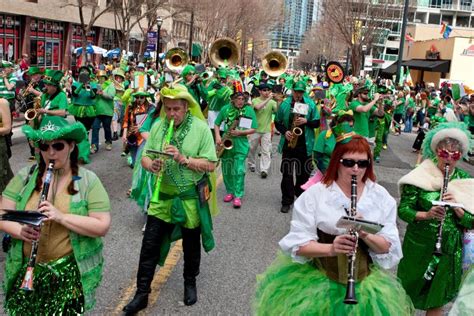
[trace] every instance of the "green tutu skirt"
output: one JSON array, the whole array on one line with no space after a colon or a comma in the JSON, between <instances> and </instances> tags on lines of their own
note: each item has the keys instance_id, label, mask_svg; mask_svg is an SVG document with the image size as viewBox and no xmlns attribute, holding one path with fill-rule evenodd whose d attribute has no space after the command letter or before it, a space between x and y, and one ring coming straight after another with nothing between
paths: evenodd
<instances>
[{"instance_id":1,"label":"green tutu skirt","mask_svg":"<svg viewBox=\"0 0 474 316\"><path fill-rule=\"evenodd\" d=\"M361 282L356 284L355 290L358 304L354 305L348 305L343 303L346 291L346 285L331 280L322 272L310 263L302 264L296 263L288 256L279 253L276 259L264 273L257 276L257 286L255 299L253 305L255 315L332 315L336 316L345 315L358 315L362 316L377 315L414 315L414 308L409 298L400 284L395 277L373 266L370 274Z\"/></svg>"},{"instance_id":2,"label":"green tutu skirt","mask_svg":"<svg viewBox=\"0 0 474 316\"><path fill-rule=\"evenodd\" d=\"M79 271L73 255L69 255L55 261L44 264L36 264L34 270L33 285L34 291L25 291L20 288L23 280L26 262L21 270L22 274L17 279L12 289L5 300L4 307L8 314L12 316L35 315L80 315L84 313L84 299Z\"/></svg>"},{"instance_id":3,"label":"green tutu skirt","mask_svg":"<svg viewBox=\"0 0 474 316\"><path fill-rule=\"evenodd\" d=\"M83 117L95 117L96 115L95 106L93 105L83 106L85 105L78 105L70 104L68 107L68 113L73 116L82 118Z\"/></svg>"}]
</instances>

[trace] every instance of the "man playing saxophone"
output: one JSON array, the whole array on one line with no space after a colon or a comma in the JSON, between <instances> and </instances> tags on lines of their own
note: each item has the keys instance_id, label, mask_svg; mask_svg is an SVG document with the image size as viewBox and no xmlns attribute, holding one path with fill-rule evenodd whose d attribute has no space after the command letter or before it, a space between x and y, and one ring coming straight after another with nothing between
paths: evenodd
<instances>
[{"instance_id":1,"label":"man playing saxophone","mask_svg":"<svg viewBox=\"0 0 474 316\"><path fill-rule=\"evenodd\" d=\"M209 199L213 192L209 185L207 173L212 172L215 168L217 160L212 135L197 103L184 85L175 84L170 87L165 86L160 92L163 103L161 118L152 128L146 143L141 163L145 169L155 174L161 172L162 176L158 201L152 201L148 209L147 223L143 238L137 274L137 291L132 301L123 308L127 315L132 315L146 308L156 265L163 266L173 237L182 238L184 255L184 305L194 305L197 300L196 277L199 273L201 254L201 240L205 251L208 252L214 248L211 214L215 214L215 209ZM171 120L174 124L172 136L168 138ZM162 145L170 138L168 146ZM180 232L182 236L176 236L175 232Z\"/></svg>"},{"instance_id":2,"label":"man playing saxophone","mask_svg":"<svg viewBox=\"0 0 474 316\"><path fill-rule=\"evenodd\" d=\"M294 83L292 95L284 100L281 104L277 112L275 119L275 126L282 136L279 144L278 151L282 154L281 171L283 175L281 183L282 199L281 213L288 213L295 198L299 196L303 191L301 187L308 179L311 173L312 167L311 156L314 143L314 128L319 127L320 119L320 115L312 99L306 93L306 84L301 81ZM296 184L294 180L294 174L296 177Z\"/></svg>"}]
</instances>

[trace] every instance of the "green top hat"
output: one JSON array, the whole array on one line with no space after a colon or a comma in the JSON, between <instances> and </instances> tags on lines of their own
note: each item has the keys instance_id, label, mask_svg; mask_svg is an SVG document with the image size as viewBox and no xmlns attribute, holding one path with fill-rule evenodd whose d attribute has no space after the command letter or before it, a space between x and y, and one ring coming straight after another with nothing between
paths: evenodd
<instances>
[{"instance_id":1,"label":"green top hat","mask_svg":"<svg viewBox=\"0 0 474 316\"><path fill-rule=\"evenodd\" d=\"M24 125L22 128L23 133L30 139L35 142L40 141L50 141L59 139L68 140L72 140L79 143L86 138L86 132L85 128L83 124L78 122L72 124L68 122L65 118L57 116L45 116L42 120L40 125L38 129L35 129L28 125Z\"/></svg>"},{"instance_id":2,"label":"green top hat","mask_svg":"<svg viewBox=\"0 0 474 316\"><path fill-rule=\"evenodd\" d=\"M295 91L299 91L304 92L306 91L306 83L302 81L300 81L296 82L293 86L293 90Z\"/></svg>"},{"instance_id":3,"label":"green top hat","mask_svg":"<svg viewBox=\"0 0 474 316\"><path fill-rule=\"evenodd\" d=\"M45 75L43 79L44 84L53 85L58 87L60 86L60 82L62 78L64 75L61 71L57 70L47 69L45 73Z\"/></svg>"},{"instance_id":4,"label":"green top hat","mask_svg":"<svg viewBox=\"0 0 474 316\"><path fill-rule=\"evenodd\" d=\"M336 142L338 143L345 144L351 141L353 136L356 135L352 128L348 122L343 122L332 128L334 129L332 129L336 138Z\"/></svg>"},{"instance_id":5,"label":"green top hat","mask_svg":"<svg viewBox=\"0 0 474 316\"><path fill-rule=\"evenodd\" d=\"M26 73L30 76L38 74L43 74L43 71L39 68L35 66L30 66L28 72Z\"/></svg>"}]
</instances>

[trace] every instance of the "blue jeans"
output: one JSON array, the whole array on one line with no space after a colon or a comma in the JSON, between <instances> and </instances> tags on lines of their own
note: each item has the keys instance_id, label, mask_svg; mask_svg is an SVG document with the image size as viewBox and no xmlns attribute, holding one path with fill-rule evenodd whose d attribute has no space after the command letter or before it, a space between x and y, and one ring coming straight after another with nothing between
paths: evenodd
<instances>
[{"instance_id":1,"label":"blue jeans","mask_svg":"<svg viewBox=\"0 0 474 316\"><path fill-rule=\"evenodd\" d=\"M105 139L106 144L111 144L112 142L111 126L112 116L98 115L95 119L92 126L92 139L91 144L96 146L97 150L99 149L99 131L102 125L104 129L104 133Z\"/></svg>"},{"instance_id":2,"label":"blue jeans","mask_svg":"<svg viewBox=\"0 0 474 316\"><path fill-rule=\"evenodd\" d=\"M405 119L405 125L404 132L409 133L413 132L412 131L413 125L413 115L407 115Z\"/></svg>"}]
</instances>

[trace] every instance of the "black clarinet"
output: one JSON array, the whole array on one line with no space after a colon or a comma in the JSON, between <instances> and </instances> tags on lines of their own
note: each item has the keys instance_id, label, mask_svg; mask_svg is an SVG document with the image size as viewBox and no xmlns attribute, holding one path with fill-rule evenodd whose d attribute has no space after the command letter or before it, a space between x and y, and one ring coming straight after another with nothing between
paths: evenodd
<instances>
[{"instance_id":1,"label":"black clarinet","mask_svg":"<svg viewBox=\"0 0 474 316\"><path fill-rule=\"evenodd\" d=\"M21 289L28 291L33 291L33 274L36 262L37 252L38 252L39 240L34 240L32 243L32 247L25 275L21 285ZM38 209L41 203L47 200L49 189L51 184L54 166L55 161L51 160L48 166L45 177L38 205ZM38 226L41 227L41 224Z\"/></svg>"},{"instance_id":2,"label":"black clarinet","mask_svg":"<svg viewBox=\"0 0 474 316\"><path fill-rule=\"evenodd\" d=\"M353 305L358 303L355 293L355 273L356 255L358 243L358 232L354 229L350 229L348 233L356 238L356 243L354 251L348 257L348 278L346 290L346 295L344 299L344 303ZM357 211L357 177L353 174L351 181L351 205L348 216L355 218Z\"/></svg>"},{"instance_id":3,"label":"black clarinet","mask_svg":"<svg viewBox=\"0 0 474 316\"><path fill-rule=\"evenodd\" d=\"M441 247L442 243L442 232L445 218L447 210L448 210L448 206L444 205L445 213L445 214L441 220L438 225L438 230L437 237L435 245L434 255L438 256L442 255ZM444 171L443 185L440 194L440 200L443 201L443 197L444 195L447 191L449 179L449 164L445 164Z\"/></svg>"}]
</instances>

